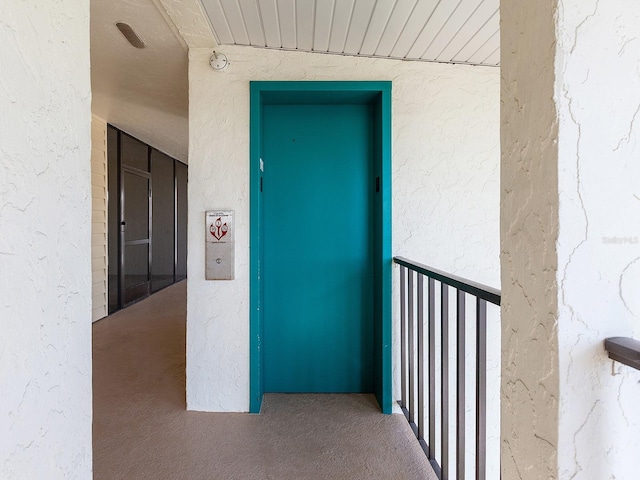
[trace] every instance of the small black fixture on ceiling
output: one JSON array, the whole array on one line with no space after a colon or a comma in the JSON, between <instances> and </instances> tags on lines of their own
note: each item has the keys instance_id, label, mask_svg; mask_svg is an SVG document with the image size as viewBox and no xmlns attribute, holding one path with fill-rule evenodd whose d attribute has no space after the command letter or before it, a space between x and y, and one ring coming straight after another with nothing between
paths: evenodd
<instances>
[{"instance_id":1,"label":"small black fixture on ceiling","mask_svg":"<svg viewBox=\"0 0 640 480\"><path fill-rule=\"evenodd\" d=\"M125 23L119 22L115 24L116 26L132 46L136 47L141 49L146 47L145 43L142 40L138 35L132 28L131 26Z\"/></svg>"}]
</instances>

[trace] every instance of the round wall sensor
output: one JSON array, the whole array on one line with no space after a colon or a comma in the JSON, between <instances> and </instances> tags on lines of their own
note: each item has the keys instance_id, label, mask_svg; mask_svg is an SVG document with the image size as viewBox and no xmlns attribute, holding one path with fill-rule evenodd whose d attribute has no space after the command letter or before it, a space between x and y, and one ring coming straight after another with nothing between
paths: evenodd
<instances>
[{"instance_id":1,"label":"round wall sensor","mask_svg":"<svg viewBox=\"0 0 640 480\"><path fill-rule=\"evenodd\" d=\"M227 57L221 53L219 54L215 52L210 59L210 64L213 69L217 71L222 71L226 69L229 64Z\"/></svg>"}]
</instances>

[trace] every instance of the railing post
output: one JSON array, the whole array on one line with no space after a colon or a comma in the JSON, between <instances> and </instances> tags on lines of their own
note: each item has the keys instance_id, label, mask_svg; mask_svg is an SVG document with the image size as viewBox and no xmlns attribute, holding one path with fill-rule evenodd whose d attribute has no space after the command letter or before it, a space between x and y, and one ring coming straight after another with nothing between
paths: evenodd
<instances>
[{"instance_id":1,"label":"railing post","mask_svg":"<svg viewBox=\"0 0 640 480\"><path fill-rule=\"evenodd\" d=\"M485 480L486 476L486 347L487 342L486 321L486 301L477 297L476 312L476 369L477 373L476 378L476 476L477 480Z\"/></svg>"},{"instance_id":2,"label":"railing post","mask_svg":"<svg viewBox=\"0 0 640 480\"><path fill-rule=\"evenodd\" d=\"M465 405L466 400L465 389L465 340L466 336L465 327L465 318L466 314L465 307L465 293L458 289L457 292L457 390L457 410L456 441L457 445L456 452L456 480L464 480L465 476Z\"/></svg>"},{"instance_id":3,"label":"railing post","mask_svg":"<svg viewBox=\"0 0 640 480\"><path fill-rule=\"evenodd\" d=\"M424 300L423 296L424 288L424 275L418 274L417 296L418 326L417 324L418 374L418 432L417 436L424 449L424 361ZM426 451L428 458L431 457L430 452Z\"/></svg>"},{"instance_id":4,"label":"railing post","mask_svg":"<svg viewBox=\"0 0 640 480\"><path fill-rule=\"evenodd\" d=\"M406 363L407 363L406 318L406 274L407 268L403 266L400 266L400 308L401 322L400 326L401 346L401 408L407 408L407 399L406 394L407 382L406 378L407 372L407 368Z\"/></svg>"},{"instance_id":5,"label":"railing post","mask_svg":"<svg viewBox=\"0 0 640 480\"><path fill-rule=\"evenodd\" d=\"M448 480L449 476L449 303L448 286L441 282L441 351L442 359L441 382L441 415L442 419L441 424L441 456L442 480Z\"/></svg>"},{"instance_id":6,"label":"railing post","mask_svg":"<svg viewBox=\"0 0 640 480\"><path fill-rule=\"evenodd\" d=\"M428 279L428 319L429 325L428 329L429 347L429 440L430 459L435 459L436 453L436 394L435 389L436 385L435 381L436 373L436 352L435 329L435 281L431 278Z\"/></svg>"},{"instance_id":7,"label":"railing post","mask_svg":"<svg viewBox=\"0 0 640 480\"><path fill-rule=\"evenodd\" d=\"M409 270L408 275L408 357L408 386L409 390L408 395L409 399L408 408L408 412L409 422L415 424L414 416L415 398L415 388L414 384L415 380L414 357L414 288L413 271Z\"/></svg>"}]
</instances>

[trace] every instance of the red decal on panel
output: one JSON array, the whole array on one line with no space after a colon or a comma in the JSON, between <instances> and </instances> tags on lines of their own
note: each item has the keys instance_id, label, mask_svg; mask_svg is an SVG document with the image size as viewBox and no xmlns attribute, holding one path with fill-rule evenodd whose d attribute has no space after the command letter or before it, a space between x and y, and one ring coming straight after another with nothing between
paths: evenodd
<instances>
[{"instance_id":1,"label":"red decal on panel","mask_svg":"<svg viewBox=\"0 0 640 480\"><path fill-rule=\"evenodd\" d=\"M223 237L228 233L228 227L226 222L223 224L220 216L215 222L210 225L210 231L211 235L219 241Z\"/></svg>"}]
</instances>

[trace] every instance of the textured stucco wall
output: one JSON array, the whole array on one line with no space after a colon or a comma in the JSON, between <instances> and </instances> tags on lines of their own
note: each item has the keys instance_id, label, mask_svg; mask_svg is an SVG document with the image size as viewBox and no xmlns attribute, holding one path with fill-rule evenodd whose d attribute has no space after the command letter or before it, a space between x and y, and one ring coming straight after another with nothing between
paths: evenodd
<instances>
[{"instance_id":1,"label":"textured stucco wall","mask_svg":"<svg viewBox=\"0 0 640 480\"><path fill-rule=\"evenodd\" d=\"M185 115L175 114L165 109L133 102L132 97L120 98L112 94L105 95L98 91L93 90L92 110L97 113L109 123L165 153L186 163L188 162L188 121ZM169 130L172 135L165 135Z\"/></svg>"},{"instance_id":2,"label":"textured stucco wall","mask_svg":"<svg viewBox=\"0 0 640 480\"><path fill-rule=\"evenodd\" d=\"M559 479L638 479L640 443L640 372L611 362L603 349L603 339L612 336L630 336L640 339L640 121L640 41L638 27L640 23L640 5L637 1L606 2L594 0L566 0L559 3L557 22L557 50L555 95L559 119L559 199L558 282L560 377L558 452Z\"/></svg>"},{"instance_id":3,"label":"textured stucco wall","mask_svg":"<svg viewBox=\"0 0 640 480\"><path fill-rule=\"evenodd\" d=\"M199 0L153 0L155 4L160 4L179 33L179 35L190 49L199 47L206 48L215 47L216 43L206 16L203 11L203 7Z\"/></svg>"},{"instance_id":4,"label":"textured stucco wall","mask_svg":"<svg viewBox=\"0 0 640 480\"><path fill-rule=\"evenodd\" d=\"M214 72L209 65L210 49L190 49L189 253L187 379L188 409L222 411L247 411L249 404L249 80L393 80L393 252L499 287L498 219L499 109L499 70L494 68L419 63L254 49L250 47L226 47L222 50L232 63L226 72ZM203 211L212 208L231 208L236 212L236 280L228 282L204 281L204 258Z\"/></svg>"},{"instance_id":5,"label":"textured stucco wall","mask_svg":"<svg viewBox=\"0 0 640 480\"><path fill-rule=\"evenodd\" d=\"M523 2L516 0L502 0L501 6L501 58L501 187L502 353L502 478L555 478L557 469L557 405L559 394L557 327L556 243L558 232L557 117L553 100L554 88L554 2Z\"/></svg>"},{"instance_id":6,"label":"textured stucco wall","mask_svg":"<svg viewBox=\"0 0 640 480\"><path fill-rule=\"evenodd\" d=\"M91 433L91 231L90 148L89 0L70 0L63 2L9 2L3 5L0 20L0 434L0 479L46 478L51 479L91 478Z\"/></svg>"},{"instance_id":7,"label":"textured stucco wall","mask_svg":"<svg viewBox=\"0 0 640 480\"><path fill-rule=\"evenodd\" d=\"M640 100L640 44L637 33L640 16L640 6L635 2L612 3L574 0L531 6L515 0L502 0L501 15L511 21L502 24L502 170L503 410L503 478L615 479L637 477L640 446L639 372L608 360L602 341L609 336L640 336L640 209L638 147Z\"/></svg>"}]
</instances>

